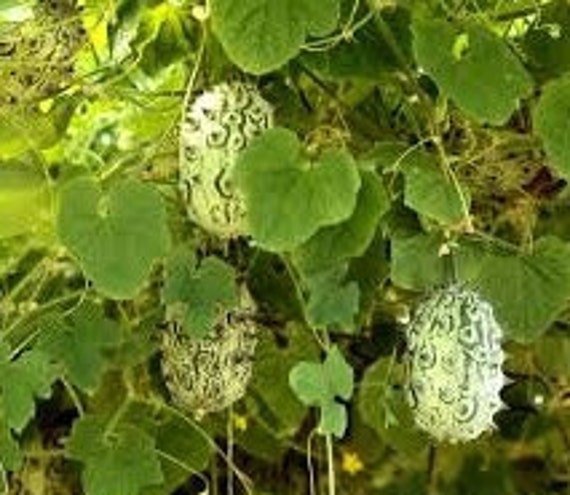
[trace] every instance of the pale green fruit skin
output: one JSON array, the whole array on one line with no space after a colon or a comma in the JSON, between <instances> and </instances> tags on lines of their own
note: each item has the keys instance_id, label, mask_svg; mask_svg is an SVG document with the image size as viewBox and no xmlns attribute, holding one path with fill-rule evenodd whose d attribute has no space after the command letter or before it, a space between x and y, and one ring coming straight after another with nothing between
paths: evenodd
<instances>
[{"instance_id":1,"label":"pale green fruit skin","mask_svg":"<svg viewBox=\"0 0 570 495\"><path fill-rule=\"evenodd\" d=\"M223 238L230 238L245 234L245 208L243 199L235 189L232 179L232 175L239 153L245 149L254 138L273 125L273 108L260 94L253 85L241 82L221 83L196 98L185 110L181 131L181 153L179 171L179 181L190 218L208 232Z\"/></svg>"},{"instance_id":2,"label":"pale green fruit skin","mask_svg":"<svg viewBox=\"0 0 570 495\"><path fill-rule=\"evenodd\" d=\"M245 395L252 374L255 351L258 340L258 327L253 318L255 309L249 293L243 288L239 307L221 315L215 327L206 337L200 340L195 340L182 333L180 328L173 324L162 333L162 354L161 365L165 383L173 403L182 410L190 412L199 419L205 415L225 409Z\"/></svg>"},{"instance_id":3,"label":"pale green fruit skin","mask_svg":"<svg viewBox=\"0 0 570 495\"><path fill-rule=\"evenodd\" d=\"M34 16L21 22L15 23L0 33L0 77L2 81L0 88L0 106L36 103L41 100L55 95L71 83L74 77L74 62L78 51L86 44L87 38L76 2L72 0L38 0L33 10Z\"/></svg>"},{"instance_id":4,"label":"pale green fruit skin","mask_svg":"<svg viewBox=\"0 0 570 495\"><path fill-rule=\"evenodd\" d=\"M408 399L418 426L438 441L461 442L473 440L486 431L494 428L493 415L503 406L499 394L506 381L501 368L505 356L501 347L502 331L494 316L492 307L475 292L458 285L454 285L435 292L419 304L407 331L407 339L409 351L409 366Z\"/></svg>"}]
</instances>

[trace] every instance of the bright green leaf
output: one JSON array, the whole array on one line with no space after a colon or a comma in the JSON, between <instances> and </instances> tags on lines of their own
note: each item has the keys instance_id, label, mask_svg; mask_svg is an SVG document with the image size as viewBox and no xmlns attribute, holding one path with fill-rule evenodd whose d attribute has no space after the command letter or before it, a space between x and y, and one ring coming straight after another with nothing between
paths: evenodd
<instances>
[{"instance_id":1,"label":"bright green leaf","mask_svg":"<svg viewBox=\"0 0 570 495\"><path fill-rule=\"evenodd\" d=\"M553 81L545 87L534 113L534 123L536 131L542 140L549 159L556 170L567 178L570 178L570 78L564 78Z\"/></svg>"},{"instance_id":2,"label":"bright green leaf","mask_svg":"<svg viewBox=\"0 0 570 495\"><path fill-rule=\"evenodd\" d=\"M140 64L144 71L151 75L155 74L160 70L188 56L192 51L190 25L186 11L170 2L163 2L153 8L143 9L137 36L133 43L140 52Z\"/></svg>"},{"instance_id":3,"label":"bright green leaf","mask_svg":"<svg viewBox=\"0 0 570 495\"><path fill-rule=\"evenodd\" d=\"M300 246L293 254L297 265L305 272L321 270L335 265L347 259L360 256L364 253L374 237L380 219L390 206L390 202L386 191L379 177L375 173L364 171L362 175L362 184L358 195L356 208L349 219L337 225L321 229L305 243Z\"/></svg>"},{"instance_id":4,"label":"bright green leaf","mask_svg":"<svg viewBox=\"0 0 570 495\"><path fill-rule=\"evenodd\" d=\"M13 436L8 425L6 423L4 419L0 415L0 466L11 471L19 470L23 460L23 456L18 443Z\"/></svg>"},{"instance_id":5,"label":"bright green leaf","mask_svg":"<svg viewBox=\"0 0 570 495\"><path fill-rule=\"evenodd\" d=\"M166 268L166 278L163 296L166 303L175 307L174 313L181 318L182 327L187 334L195 338L202 338L210 332L222 313L238 304L238 288L232 267L215 257L204 258L197 267L195 257L189 249L179 249L168 260Z\"/></svg>"},{"instance_id":6,"label":"bright green leaf","mask_svg":"<svg viewBox=\"0 0 570 495\"><path fill-rule=\"evenodd\" d=\"M95 416L85 416L74 423L72 434L68 444L68 452L71 457L83 463L82 481L85 491L91 495L138 495L143 488L162 483L163 477L155 448L155 441L142 430L131 426L121 426L112 431L106 431L105 421Z\"/></svg>"},{"instance_id":7,"label":"bright green leaf","mask_svg":"<svg viewBox=\"0 0 570 495\"><path fill-rule=\"evenodd\" d=\"M97 182L88 178L78 178L65 185L61 192L57 223L59 238L77 257L87 277L93 280L98 289L107 296L118 299L132 298L136 295L148 275L154 262L168 251L170 241L165 209L159 193L151 186L132 180L122 181L112 186L108 192L103 193Z\"/></svg>"},{"instance_id":8,"label":"bright green leaf","mask_svg":"<svg viewBox=\"0 0 570 495\"><path fill-rule=\"evenodd\" d=\"M419 66L431 76L443 92L454 100L458 107L479 122L500 125L505 123L518 106L519 100L529 94L532 88L532 80L517 57L503 39L482 26L471 24L464 31L460 31L450 23L444 20L422 18L415 21L413 25L415 55ZM458 39L463 39L463 49L458 59L454 49Z\"/></svg>"},{"instance_id":9,"label":"bright green leaf","mask_svg":"<svg viewBox=\"0 0 570 495\"><path fill-rule=\"evenodd\" d=\"M49 187L44 172L33 163L12 161L0 165L0 210L2 217L0 221L0 239L10 237L37 230L42 224L50 219L50 211L51 201Z\"/></svg>"},{"instance_id":10,"label":"bright green leaf","mask_svg":"<svg viewBox=\"0 0 570 495\"><path fill-rule=\"evenodd\" d=\"M308 35L321 36L327 34L335 28L339 20L340 8L340 0L241 0L238 4L233 0L212 0L210 4L212 12L213 29L230 59L242 69L253 74L260 74L277 69L297 54Z\"/></svg>"},{"instance_id":11,"label":"bright green leaf","mask_svg":"<svg viewBox=\"0 0 570 495\"><path fill-rule=\"evenodd\" d=\"M0 109L0 159L7 159L19 156L29 150L39 150L48 148L56 144L65 131L75 109L77 102L74 98L62 98L56 102L48 112L44 112L36 108L20 108Z\"/></svg>"},{"instance_id":12,"label":"bright green leaf","mask_svg":"<svg viewBox=\"0 0 570 495\"><path fill-rule=\"evenodd\" d=\"M342 437L346 428L346 411L344 406L336 401L337 397L348 401L352 397L354 382L354 373L352 367L347 363L337 346L333 346L328 352L324 362L320 363L301 361L292 369L289 375L289 384L301 402L309 406L318 406L321 410L321 420L319 424L319 431L323 434L333 433L338 437Z\"/></svg>"},{"instance_id":13,"label":"bright green leaf","mask_svg":"<svg viewBox=\"0 0 570 495\"><path fill-rule=\"evenodd\" d=\"M0 344L0 408L4 411L3 415L8 426L17 432L21 432L34 415L36 398L48 398L51 394L51 387L56 377L56 371L50 362L47 355L42 352L35 350L27 351L14 360L10 360L10 351L6 344Z\"/></svg>"},{"instance_id":14,"label":"bright green leaf","mask_svg":"<svg viewBox=\"0 0 570 495\"><path fill-rule=\"evenodd\" d=\"M360 184L360 177L353 159L345 150L330 150L323 153L317 162L311 162L302 156L300 142L294 133L281 127L267 131L253 142L240 157L235 169L237 182L245 198L249 230L260 246L273 251L289 251L306 241L321 227L337 224L349 218L355 208Z\"/></svg>"}]
</instances>

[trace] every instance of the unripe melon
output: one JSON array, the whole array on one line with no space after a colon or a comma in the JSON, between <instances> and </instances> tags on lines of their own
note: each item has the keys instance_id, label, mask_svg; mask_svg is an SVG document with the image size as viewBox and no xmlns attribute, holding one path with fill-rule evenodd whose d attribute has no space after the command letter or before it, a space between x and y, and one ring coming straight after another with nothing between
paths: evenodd
<instances>
[{"instance_id":1,"label":"unripe melon","mask_svg":"<svg viewBox=\"0 0 570 495\"><path fill-rule=\"evenodd\" d=\"M501 367L505 356L501 347L502 331L494 316L492 306L481 298L478 293L459 285L453 285L436 291L418 305L407 332L409 355L408 397L417 425L437 440L455 442L472 440L494 427L493 416L502 406L499 392L506 382Z\"/></svg>"}]
</instances>

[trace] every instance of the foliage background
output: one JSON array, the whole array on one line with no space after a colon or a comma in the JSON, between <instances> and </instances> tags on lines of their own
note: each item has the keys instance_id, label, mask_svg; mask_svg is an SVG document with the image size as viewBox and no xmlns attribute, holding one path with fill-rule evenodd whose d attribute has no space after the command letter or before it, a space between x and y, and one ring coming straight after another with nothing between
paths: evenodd
<instances>
[{"instance_id":1,"label":"foliage background","mask_svg":"<svg viewBox=\"0 0 570 495\"><path fill-rule=\"evenodd\" d=\"M310 472L318 491L327 489L327 446L322 434L335 434L333 458L338 493L362 494L421 493L570 494L570 299L569 197L566 183L570 170L570 5L567 0L211 0L207 6L184 0L85 0L78 6L63 0L5 0L0 3L0 318L0 457L5 488L16 494L20 482L34 493L76 493L126 495L180 493L223 493L228 483L254 494L310 494ZM506 374L513 380L501 394L508 408L497 415L497 431L467 445L434 445L416 429L403 397L405 344L403 330L418 296L450 279L447 253L452 251L457 279L479 290L493 305L506 334ZM252 239L217 240L189 221L177 187L178 129L184 99L226 80L250 80L275 107L278 129L267 132L240 160L238 182L246 197ZM234 302L238 280L246 282L258 305L261 334L249 394L230 411L196 422L188 412L171 407L158 365L166 303L184 303L195 337L208 328L218 311ZM280 167L294 169L307 204L288 200L288 183L265 187ZM346 202L328 202L322 198L348 194ZM233 444L230 466L224 453ZM267 217L275 228L262 229ZM58 15L41 17L51 7Z\"/></svg>"}]
</instances>

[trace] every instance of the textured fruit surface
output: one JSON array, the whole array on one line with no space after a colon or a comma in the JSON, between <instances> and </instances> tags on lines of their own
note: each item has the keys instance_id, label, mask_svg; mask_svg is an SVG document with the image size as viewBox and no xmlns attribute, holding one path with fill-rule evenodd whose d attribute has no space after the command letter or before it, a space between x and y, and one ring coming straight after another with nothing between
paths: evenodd
<instances>
[{"instance_id":1,"label":"textured fruit surface","mask_svg":"<svg viewBox=\"0 0 570 495\"><path fill-rule=\"evenodd\" d=\"M254 307L249 295L243 290L240 306L222 315L215 327L204 339L195 340L183 333L178 325L173 324L162 334L162 370L172 401L183 410L191 411L198 419L209 412L221 411L239 399L245 394L252 372L254 354L257 343L257 327L253 319Z\"/></svg>"},{"instance_id":2,"label":"textured fruit surface","mask_svg":"<svg viewBox=\"0 0 570 495\"><path fill-rule=\"evenodd\" d=\"M480 298L477 293L460 286L455 285L437 291L419 305L408 329L408 343L410 358L408 397L414 412L416 423L437 440L455 442L472 440L493 427L493 416L502 406L499 393L505 382L501 367L505 357L501 347L502 330L494 318L492 306Z\"/></svg>"},{"instance_id":3,"label":"textured fruit surface","mask_svg":"<svg viewBox=\"0 0 570 495\"><path fill-rule=\"evenodd\" d=\"M245 211L243 201L233 187L231 176L238 154L249 144L251 140L273 124L273 111L271 105L265 101L255 87L246 82L221 83L196 98L184 111L184 118L181 130L180 185L182 189L190 217L205 230L222 237L234 237L244 233L244 219Z\"/></svg>"},{"instance_id":4,"label":"textured fruit surface","mask_svg":"<svg viewBox=\"0 0 570 495\"><path fill-rule=\"evenodd\" d=\"M39 0L35 6L33 17L22 22L14 23L0 34L0 78L2 82L0 89L0 106L35 102L54 95L72 81L75 54L86 43L86 36L75 0Z\"/></svg>"}]
</instances>

